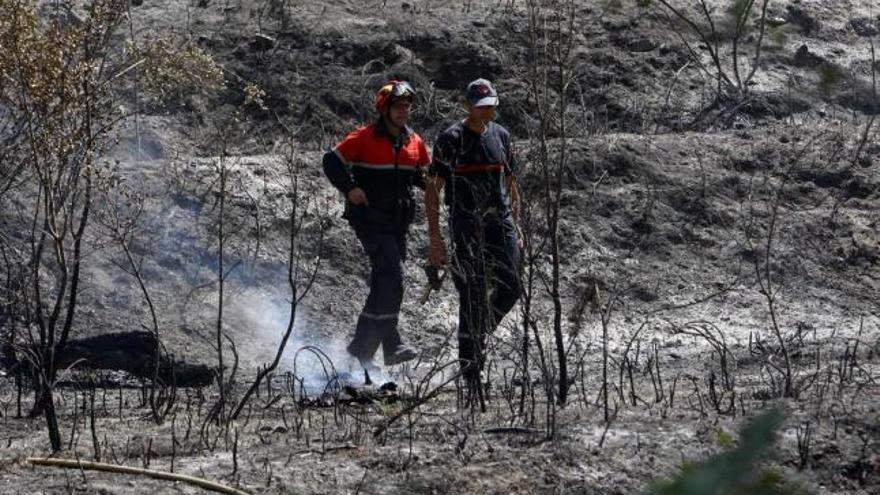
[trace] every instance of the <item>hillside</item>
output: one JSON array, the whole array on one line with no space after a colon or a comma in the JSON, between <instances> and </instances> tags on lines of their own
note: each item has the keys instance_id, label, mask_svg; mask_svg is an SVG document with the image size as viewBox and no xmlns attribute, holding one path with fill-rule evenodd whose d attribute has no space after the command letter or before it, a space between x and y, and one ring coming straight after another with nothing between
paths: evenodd
<instances>
[{"instance_id":1,"label":"hillside","mask_svg":"<svg viewBox=\"0 0 880 495\"><path fill-rule=\"evenodd\" d=\"M575 1L564 11L538 10L538 25L523 1L202 1L134 0L107 39L112 57L166 45L163 65L146 56L112 78L112 106L124 113L95 160L110 178L94 192L91 223L86 231L72 338L155 328L134 265L150 296L163 346L175 359L217 368L216 340L223 340L228 395L239 400L261 367L271 362L289 321L291 296L298 300L291 338L276 370L235 421L207 420L222 391L216 386L178 390L161 425L151 421L146 386L132 377L75 366L61 372L55 394L65 451L58 455L192 474L254 493L640 493L652 480L676 474L683 465L731 448L744 420L778 404L786 416L761 476L777 476L774 493L870 494L880 490L880 233L880 165L871 44L880 30L880 1L769 1L763 31L759 6L743 27L740 80L750 74L756 46L762 46L752 79L721 96L712 54L718 52L724 76L733 79L728 1L709 1L718 31L707 45L662 2ZM359 388L362 374L344 350L366 295L368 268L361 247L342 215L342 200L320 171L322 154L356 126L373 119L372 94L391 76L410 81L419 93L411 125L429 142L464 114L460 93L470 79L488 77L500 92L499 122L510 130L520 155L527 249L525 273L534 273L527 325L521 303L490 340L490 400L485 411L463 405L455 363L458 296L450 280L424 304L427 232L421 209L409 237L401 330L422 355L415 365L385 369L376 382L395 382L396 391ZM11 165L26 154L10 130L1 126L0 204L0 337L24 350L38 329L20 285L45 283L45 298L59 294L58 264L46 263L21 279L34 229L35 174ZM0 439L6 446L0 465L0 485L21 493L171 493L201 493L189 485L117 475L31 468L22 459L50 453L44 417L26 418L34 394L19 394L14 370L0 369ZM552 269L544 168L560 165L560 299L571 394L564 408L547 399L559 380L553 330ZM553 82L561 73L528 43L537 38L545 48L570 40L562 72L570 77L564 93ZM63 17L51 2L40 2L43 18L86 19L85 2L77 0ZM152 84L166 76L187 83L159 93ZM673 1L690 18L701 19L695 2ZM531 341L526 374L521 350L524 325ZM224 82L214 86L202 62L218 69ZM287 276L291 251L297 292L293 297ZM119 243L120 216L133 265ZM216 334L219 306L225 338Z\"/></svg>"}]
</instances>

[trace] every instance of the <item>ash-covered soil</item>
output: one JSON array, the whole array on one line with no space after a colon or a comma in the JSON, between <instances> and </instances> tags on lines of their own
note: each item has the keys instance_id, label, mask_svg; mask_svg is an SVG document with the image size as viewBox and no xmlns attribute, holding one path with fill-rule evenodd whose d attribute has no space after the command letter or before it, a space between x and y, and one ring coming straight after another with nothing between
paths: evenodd
<instances>
[{"instance_id":1,"label":"ash-covered soil","mask_svg":"<svg viewBox=\"0 0 880 495\"><path fill-rule=\"evenodd\" d=\"M232 395L239 398L262 365L270 362L290 317L288 270L291 169L296 169L299 223L295 226L299 288L315 275L296 312L293 336L278 372L227 430L205 420L219 390L179 390L176 406L163 425L153 423L137 383L126 377L107 377L131 388L86 388L87 370L64 373L76 383L56 390L65 451L58 455L191 474L255 493L639 493L651 481L729 447L744 420L777 403L787 412L773 455L763 465L794 493L870 494L880 492L880 233L880 148L873 130L857 157L861 135L877 107L871 94L870 37L877 35L880 1L771 1L768 16L783 23L768 34L749 102L732 114L695 119L711 100L713 86L660 10L620 2L577 1L569 145L561 201L562 303L572 389L566 408L548 405L537 349L529 355L533 394L522 399L521 315L516 309L490 341L491 396L485 413L462 404L454 371L457 294L449 282L423 305L426 234L421 215L410 235L401 329L423 355L416 365L389 370L377 382L397 382L397 392L351 391L323 394L287 375L323 382L323 366L306 345L325 351L339 371L359 376L343 350L365 296L367 267L358 242L341 216L341 200L319 170L322 151L371 115L373 90L389 76L408 78L421 93L413 125L428 141L462 114L458 93L475 76L493 79L502 96L499 121L513 132L524 166L520 179L525 203L536 205L526 231L546 237L534 102L529 96L526 10L522 1L144 2L131 8L131 27L118 41L170 38L196 43L222 66L228 85L217 94L180 95L168 101L142 96L143 115L126 123L108 160L115 161L126 186L145 198L134 245L159 314L163 343L178 359L213 365L218 293L218 169L227 168L224 325L240 359ZM0 485L5 493L201 493L191 486L141 477L28 466L22 459L50 453L43 419L19 417L14 376L0 370ZM140 289L98 221L92 236L74 332L77 336L150 327ZM546 358L553 366L552 304L538 276L530 337L541 336ZM778 399L781 359L774 320L789 351L798 396ZM249 104L230 126L249 82L265 90L265 110ZM603 404L603 327L607 334L609 419ZM550 276L550 255L540 251L533 257L538 274ZM21 414L26 415L33 398L25 392ZM556 133L550 147L564 145ZM112 205L113 192L99 199Z\"/></svg>"}]
</instances>

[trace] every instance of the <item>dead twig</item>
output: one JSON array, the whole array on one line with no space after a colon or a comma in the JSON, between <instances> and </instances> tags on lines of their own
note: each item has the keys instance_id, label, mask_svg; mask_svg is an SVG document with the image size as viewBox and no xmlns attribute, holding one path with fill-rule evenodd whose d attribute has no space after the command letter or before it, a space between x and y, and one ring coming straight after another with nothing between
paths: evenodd
<instances>
[{"instance_id":1,"label":"dead twig","mask_svg":"<svg viewBox=\"0 0 880 495\"><path fill-rule=\"evenodd\" d=\"M109 472L123 474L130 474L147 476L152 478L173 481L179 481L200 487L207 490L232 495L249 495L247 492L204 479L186 475L140 468L95 462L83 461L71 459L53 458L28 457L24 461L33 465L53 467L72 468L76 469Z\"/></svg>"},{"instance_id":2,"label":"dead twig","mask_svg":"<svg viewBox=\"0 0 880 495\"><path fill-rule=\"evenodd\" d=\"M459 370L450 377L421 398L414 401L409 405L390 417L376 428L373 433L373 437L379 437L395 422L403 416L415 410L441 393L444 387L462 376L462 371Z\"/></svg>"},{"instance_id":3,"label":"dead twig","mask_svg":"<svg viewBox=\"0 0 880 495\"><path fill-rule=\"evenodd\" d=\"M488 434L515 434L532 435L536 435L541 433L541 431L533 428L517 427L494 427L483 430L483 433Z\"/></svg>"}]
</instances>

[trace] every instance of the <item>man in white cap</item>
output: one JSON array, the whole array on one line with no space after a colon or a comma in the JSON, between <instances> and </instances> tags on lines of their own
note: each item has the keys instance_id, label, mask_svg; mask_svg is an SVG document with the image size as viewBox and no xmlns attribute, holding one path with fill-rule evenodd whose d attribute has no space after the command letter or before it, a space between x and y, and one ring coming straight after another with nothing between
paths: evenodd
<instances>
[{"instance_id":1,"label":"man in white cap","mask_svg":"<svg viewBox=\"0 0 880 495\"><path fill-rule=\"evenodd\" d=\"M486 339L515 304L521 293L519 278L520 247L516 226L518 222L518 194L515 180L516 162L508 131L494 121L499 100L495 88L486 79L477 79L467 86L466 95L467 117L451 126L439 135L434 146L425 197L429 236L429 264L439 268L448 262L439 220L440 193L445 189L444 199L449 211L449 222L454 244L454 253L451 271L460 297L458 336L460 366L471 393L480 393L480 371L483 367Z\"/></svg>"}]
</instances>

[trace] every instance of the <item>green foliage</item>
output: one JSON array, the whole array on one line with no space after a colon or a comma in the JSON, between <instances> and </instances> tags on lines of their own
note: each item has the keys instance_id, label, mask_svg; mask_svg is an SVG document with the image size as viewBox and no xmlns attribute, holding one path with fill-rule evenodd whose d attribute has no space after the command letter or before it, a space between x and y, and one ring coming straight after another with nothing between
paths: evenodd
<instances>
[{"instance_id":1,"label":"green foliage","mask_svg":"<svg viewBox=\"0 0 880 495\"><path fill-rule=\"evenodd\" d=\"M160 39L150 45L138 55L143 57L143 74L145 86L162 100L200 92L208 94L221 90L225 83L222 71L211 56L200 48L190 43L179 44L166 39Z\"/></svg>"},{"instance_id":2,"label":"green foliage","mask_svg":"<svg viewBox=\"0 0 880 495\"><path fill-rule=\"evenodd\" d=\"M736 440L734 436L730 433L723 429L719 428L716 431L716 440L719 446L725 449L733 449L736 445Z\"/></svg>"},{"instance_id":3,"label":"green foliage","mask_svg":"<svg viewBox=\"0 0 880 495\"><path fill-rule=\"evenodd\" d=\"M776 470L759 468L758 463L768 454L774 443L775 433L783 419L782 411L774 408L762 414L744 428L740 435L738 447L732 448L733 440L731 436L722 430L718 430L718 442L724 444L730 442L731 448L703 462L686 464L674 479L654 483L646 490L646 495L797 495L809 493L801 487L788 481Z\"/></svg>"}]
</instances>

